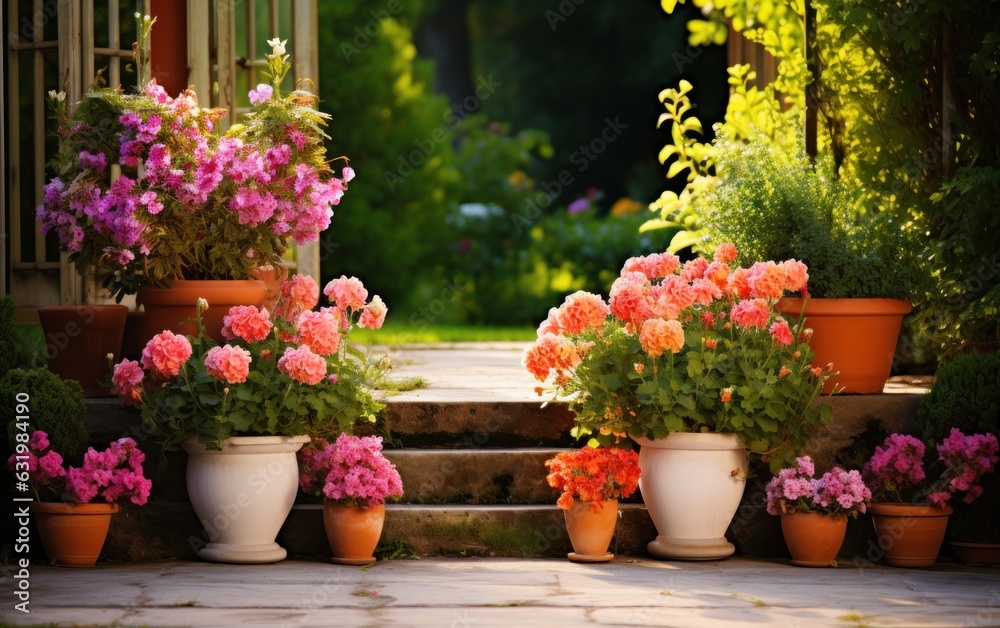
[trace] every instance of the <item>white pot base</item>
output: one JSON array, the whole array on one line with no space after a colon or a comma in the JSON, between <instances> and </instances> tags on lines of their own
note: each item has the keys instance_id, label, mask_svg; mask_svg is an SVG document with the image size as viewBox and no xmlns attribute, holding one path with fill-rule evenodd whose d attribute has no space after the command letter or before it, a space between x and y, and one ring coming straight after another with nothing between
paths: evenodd
<instances>
[{"instance_id":1,"label":"white pot base","mask_svg":"<svg viewBox=\"0 0 1000 628\"><path fill-rule=\"evenodd\" d=\"M657 535L657 538L647 544L648 552L658 558L702 561L719 560L729 557L734 553L735 547L723 537L715 539L694 539L672 538Z\"/></svg>"},{"instance_id":2,"label":"white pot base","mask_svg":"<svg viewBox=\"0 0 1000 628\"><path fill-rule=\"evenodd\" d=\"M209 543L198 551L198 558L210 562L215 562L239 564L261 564L276 563L286 559L287 551L276 543L270 543L258 545L214 543Z\"/></svg>"}]
</instances>

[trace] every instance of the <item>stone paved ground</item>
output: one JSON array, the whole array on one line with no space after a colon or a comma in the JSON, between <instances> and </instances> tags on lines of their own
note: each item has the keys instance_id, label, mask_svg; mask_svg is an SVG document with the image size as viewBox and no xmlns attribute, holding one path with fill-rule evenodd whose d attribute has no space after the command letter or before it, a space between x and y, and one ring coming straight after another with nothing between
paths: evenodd
<instances>
[{"instance_id":1,"label":"stone paved ground","mask_svg":"<svg viewBox=\"0 0 1000 628\"><path fill-rule=\"evenodd\" d=\"M36 566L30 572L30 616L13 611L14 585L10 571L3 576L2 619L19 625L55 622L64 625L224 626L246 624L281 626L572 626L584 624L654 626L1000 626L1000 570L967 568L942 563L929 571L845 564L836 569L793 568L782 562L732 558L721 562L689 563L618 557L610 564L584 565L553 559L449 559L393 560L365 568L339 566L321 562L287 561L275 565L241 566L186 562L118 564L101 563L96 569L82 570Z\"/></svg>"}]
</instances>

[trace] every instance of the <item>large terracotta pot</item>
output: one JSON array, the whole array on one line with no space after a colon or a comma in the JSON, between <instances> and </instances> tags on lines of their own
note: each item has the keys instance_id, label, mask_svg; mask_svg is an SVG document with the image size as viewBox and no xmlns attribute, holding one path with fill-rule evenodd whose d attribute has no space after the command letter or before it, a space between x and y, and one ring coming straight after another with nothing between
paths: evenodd
<instances>
[{"instance_id":1,"label":"large terracotta pot","mask_svg":"<svg viewBox=\"0 0 1000 628\"><path fill-rule=\"evenodd\" d=\"M102 380L110 380L111 367L106 356L111 353L115 362L121 359L121 349L128 308L123 305L84 305L80 306L45 306L38 309L39 318L45 335L50 369L64 379L73 379L80 383L85 397L112 396L109 387L100 384Z\"/></svg>"},{"instance_id":2,"label":"large terracotta pot","mask_svg":"<svg viewBox=\"0 0 1000 628\"><path fill-rule=\"evenodd\" d=\"M36 502L31 504L30 509L35 519L43 547L49 557L61 566L74 567L91 567L95 565L105 542L108 532L112 515L120 510L118 505L105 503L77 504L54 502Z\"/></svg>"},{"instance_id":3,"label":"large terracotta pot","mask_svg":"<svg viewBox=\"0 0 1000 628\"><path fill-rule=\"evenodd\" d=\"M696 433L672 432L664 439L651 440L639 437L632 437L641 447L639 455L640 478L639 485L645 504L658 533L658 537L646 546L653 557L696 560L715 560L731 556L736 548L725 539L725 533L739 506L744 490L748 467L745 445L737 435L729 433Z\"/></svg>"},{"instance_id":4,"label":"large terracotta pot","mask_svg":"<svg viewBox=\"0 0 1000 628\"><path fill-rule=\"evenodd\" d=\"M948 519L952 512L950 506L940 509L928 506L893 503L874 503L868 508L872 515L878 543L884 554L885 561L890 565L898 567L932 567L940 550L947 529Z\"/></svg>"},{"instance_id":5,"label":"large terracotta pot","mask_svg":"<svg viewBox=\"0 0 1000 628\"><path fill-rule=\"evenodd\" d=\"M787 546L792 556L791 564L807 567L824 567L835 565L835 560L844 540L847 527L847 516L834 516L811 512L798 512L790 514L781 514L782 531Z\"/></svg>"},{"instance_id":6,"label":"large terracotta pot","mask_svg":"<svg viewBox=\"0 0 1000 628\"><path fill-rule=\"evenodd\" d=\"M221 333L224 318L233 305L252 305L260 307L264 303L267 293L266 285L261 280L177 280L168 288L157 288L150 286L141 286L137 295L145 310L145 328L150 337L164 330L170 330L178 334L192 335L198 331L194 322L182 322L196 317L196 304L199 297L207 299L210 308L202 315L207 334L218 342L224 342Z\"/></svg>"},{"instance_id":7,"label":"large terracotta pot","mask_svg":"<svg viewBox=\"0 0 1000 628\"><path fill-rule=\"evenodd\" d=\"M373 555L381 535L384 523L385 509L384 503L370 508L340 504L325 499L323 509L324 527L333 555L331 562L348 565L365 565L377 562Z\"/></svg>"},{"instance_id":8,"label":"large terracotta pot","mask_svg":"<svg viewBox=\"0 0 1000 628\"><path fill-rule=\"evenodd\" d=\"M576 499L569 509L563 510L567 530L574 551L568 554L568 559L575 562L609 562L615 556L607 551L615 530L619 509L617 500L607 500L600 502L601 508L595 513L592 508L592 502Z\"/></svg>"},{"instance_id":9,"label":"large terracotta pot","mask_svg":"<svg viewBox=\"0 0 1000 628\"><path fill-rule=\"evenodd\" d=\"M205 561L246 564L271 563L283 560L288 553L274 541L293 505L298 488L298 468L296 453L310 438L303 436L233 436L223 442L223 450L208 450L193 437L183 441L182 446L188 454L186 481L189 499L207 534L209 542L197 552L199 557Z\"/></svg>"},{"instance_id":10,"label":"large terracotta pot","mask_svg":"<svg viewBox=\"0 0 1000 628\"><path fill-rule=\"evenodd\" d=\"M913 308L908 301L896 299L788 299L780 299L775 308L787 317L797 319L804 313L807 327L814 331L809 346L816 353L812 364L823 367L831 363L839 373L837 377L828 379L822 391L827 394L838 388L847 393L868 394L881 392L890 374L894 358L896 345L903 318Z\"/></svg>"}]
</instances>

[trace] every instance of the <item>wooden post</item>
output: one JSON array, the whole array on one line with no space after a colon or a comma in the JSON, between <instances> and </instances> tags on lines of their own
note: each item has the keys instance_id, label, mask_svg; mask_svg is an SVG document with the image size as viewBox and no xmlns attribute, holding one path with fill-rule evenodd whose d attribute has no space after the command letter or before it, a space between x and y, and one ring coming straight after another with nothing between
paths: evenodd
<instances>
[{"instance_id":1,"label":"wooden post","mask_svg":"<svg viewBox=\"0 0 1000 628\"><path fill-rule=\"evenodd\" d=\"M295 79L307 78L314 82L309 87L319 97L318 78L318 17L316 0L295 0L293 7L293 29L292 54L293 72ZM319 241L296 247L297 273L311 276L320 284L321 260Z\"/></svg>"},{"instance_id":2,"label":"wooden post","mask_svg":"<svg viewBox=\"0 0 1000 628\"><path fill-rule=\"evenodd\" d=\"M818 83L818 65L816 57L817 53L815 41L816 37L816 11L810 0L805 0L804 29L805 51L807 67L810 74L810 80L806 87L805 94L805 150L811 161L814 161L818 151L817 143Z\"/></svg>"}]
</instances>

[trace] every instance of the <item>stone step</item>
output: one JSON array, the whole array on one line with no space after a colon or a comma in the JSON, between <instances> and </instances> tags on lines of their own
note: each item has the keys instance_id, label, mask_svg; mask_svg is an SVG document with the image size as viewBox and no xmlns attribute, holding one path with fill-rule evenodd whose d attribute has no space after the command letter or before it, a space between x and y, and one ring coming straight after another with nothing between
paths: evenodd
<instances>
[{"instance_id":1,"label":"stone step","mask_svg":"<svg viewBox=\"0 0 1000 628\"><path fill-rule=\"evenodd\" d=\"M564 449L554 448L521 448L517 449L462 450L418 449L385 450L386 457L395 464L402 478L405 494L402 501L413 504L552 504L557 498L559 492L547 485L545 462Z\"/></svg>"}]
</instances>

